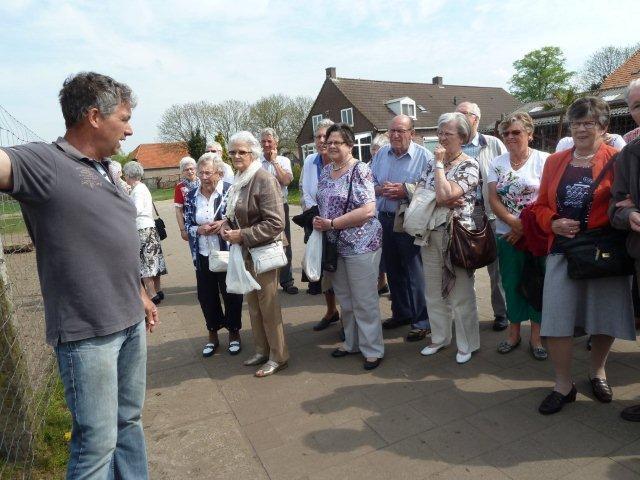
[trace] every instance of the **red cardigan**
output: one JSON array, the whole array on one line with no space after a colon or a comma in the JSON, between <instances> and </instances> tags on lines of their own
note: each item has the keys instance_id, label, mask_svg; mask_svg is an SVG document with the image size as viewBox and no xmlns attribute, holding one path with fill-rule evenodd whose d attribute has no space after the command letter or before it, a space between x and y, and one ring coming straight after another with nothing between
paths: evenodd
<instances>
[{"instance_id":1,"label":"red cardigan","mask_svg":"<svg viewBox=\"0 0 640 480\"><path fill-rule=\"evenodd\" d=\"M556 201L558 186L565 171L572 158L573 149L568 149L549 156L545 162L538 197L533 207L533 211L539 226L548 236L548 250L552 246L555 236L551 229L551 222L558 218ZM589 215L587 229L603 227L609 225L609 220L607 212L611 195L610 191L613 181L613 168L605 176L594 193L592 206ZM595 180L604 166L618 150L603 143L598 150L593 160L592 177Z\"/></svg>"}]
</instances>

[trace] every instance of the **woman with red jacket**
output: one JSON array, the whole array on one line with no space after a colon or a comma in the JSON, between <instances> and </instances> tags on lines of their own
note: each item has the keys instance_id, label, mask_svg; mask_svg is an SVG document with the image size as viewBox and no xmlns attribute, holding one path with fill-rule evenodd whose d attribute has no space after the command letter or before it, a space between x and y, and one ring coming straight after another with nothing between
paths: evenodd
<instances>
[{"instance_id":1,"label":"woman with red jacket","mask_svg":"<svg viewBox=\"0 0 640 480\"><path fill-rule=\"evenodd\" d=\"M613 179L613 168L607 172L591 197L591 185L617 150L605 144L602 139L608 127L610 110L606 102L596 97L586 97L577 100L568 108L567 115L575 147L552 155L547 160L543 171L538 198L533 208L538 225L548 234L549 255L547 259L542 312L541 335L546 338L548 351L553 362L555 373L555 389L544 399L539 408L541 414L551 414L560 411L564 405L575 400L577 391L571 377L572 348L574 331L585 332L593 337L590 359L589 378L594 396L605 404L612 400L612 391L606 380L605 363L615 337L635 341L631 294L631 277L627 276L574 280L567 275L567 262L561 244L561 237L573 238L582 234L580 228L583 204L587 204L587 231L610 227L607 213Z\"/></svg>"}]
</instances>

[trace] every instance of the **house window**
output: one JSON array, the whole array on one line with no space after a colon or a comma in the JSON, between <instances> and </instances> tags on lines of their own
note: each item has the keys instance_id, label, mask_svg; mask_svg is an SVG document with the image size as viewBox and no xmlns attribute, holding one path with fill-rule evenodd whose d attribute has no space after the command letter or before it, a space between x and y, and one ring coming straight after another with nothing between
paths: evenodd
<instances>
[{"instance_id":1,"label":"house window","mask_svg":"<svg viewBox=\"0 0 640 480\"><path fill-rule=\"evenodd\" d=\"M302 152L303 160L309 155L316 153L316 148L314 143L308 143L310 144L305 144L301 146Z\"/></svg>"},{"instance_id":2,"label":"house window","mask_svg":"<svg viewBox=\"0 0 640 480\"><path fill-rule=\"evenodd\" d=\"M361 161L368 162L371 160L371 154L370 149L372 138L371 133L364 133L355 135L355 143L352 150L352 155L356 158Z\"/></svg>"},{"instance_id":3,"label":"house window","mask_svg":"<svg viewBox=\"0 0 640 480\"><path fill-rule=\"evenodd\" d=\"M354 126L353 119L353 108L347 108L341 110L341 122L346 124L350 126Z\"/></svg>"},{"instance_id":4,"label":"house window","mask_svg":"<svg viewBox=\"0 0 640 480\"><path fill-rule=\"evenodd\" d=\"M313 133L315 134L317 127L317 126L323 118L322 114L317 114L319 115L313 115L312 118L312 123Z\"/></svg>"},{"instance_id":5,"label":"house window","mask_svg":"<svg viewBox=\"0 0 640 480\"><path fill-rule=\"evenodd\" d=\"M401 108L402 114L406 115L413 118L414 119L416 119L416 109L415 102L411 101L406 101L401 103Z\"/></svg>"},{"instance_id":6,"label":"house window","mask_svg":"<svg viewBox=\"0 0 640 480\"><path fill-rule=\"evenodd\" d=\"M438 144L438 137L436 136L426 136L424 137L423 138L423 146L427 149L433 153L436 145Z\"/></svg>"}]
</instances>

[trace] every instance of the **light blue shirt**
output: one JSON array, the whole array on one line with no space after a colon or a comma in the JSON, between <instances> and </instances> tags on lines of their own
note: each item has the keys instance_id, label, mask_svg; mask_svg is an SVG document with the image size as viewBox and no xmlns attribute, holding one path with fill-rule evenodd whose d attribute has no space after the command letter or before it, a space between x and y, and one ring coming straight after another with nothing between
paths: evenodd
<instances>
[{"instance_id":1,"label":"light blue shirt","mask_svg":"<svg viewBox=\"0 0 640 480\"><path fill-rule=\"evenodd\" d=\"M407 152L397 158L390 145L383 146L376 154L371 163L371 169L373 174L374 186L382 186L385 182L398 183L417 183L422 173L428 164L433 162L433 154L425 148L413 142L411 142ZM376 197L377 210L380 212L395 213L398 204L398 200L393 200L380 196Z\"/></svg>"}]
</instances>

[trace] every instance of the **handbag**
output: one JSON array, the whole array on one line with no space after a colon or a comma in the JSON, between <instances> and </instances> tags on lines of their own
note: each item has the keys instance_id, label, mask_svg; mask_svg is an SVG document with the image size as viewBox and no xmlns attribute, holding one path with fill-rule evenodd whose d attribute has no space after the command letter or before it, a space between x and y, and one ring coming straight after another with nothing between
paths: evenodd
<instances>
[{"instance_id":1,"label":"handbag","mask_svg":"<svg viewBox=\"0 0 640 480\"><path fill-rule=\"evenodd\" d=\"M570 279L588 279L632 275L634 271L634 260L629 256L626 246L627 232L607 227L587 230L588 216L594 192L608 170L612 169L615 156L607 162L607 163L590 187L589 195L586 195L580 213L580 229L574 238L556 236L556 245L564 254L567 261L567 273Z\"/></svg>"},{"instance_id":2,"label":"handbag","mask_svg":"<svg viewBox=\"0 0 640 480\"><path fill-rule=\"evenodd\" d=\"M154 220L156 230L159 236L160 240L163 240L167 238L166 226L165 225L164 221L160 217L154 202L152 202L153 208L157 217Z\"/></svg>"},{"instance_id":3,"label":"handbag","mask_svg":"<svg viewBox=\"0 0 640 480\"><path fill-rule=\"evenodd\" d=\"M214 272L226 272L228 268L229 258L229 251L219 250L210 251L208 259L209 263L209 271Z\"/></svg>"},{"instance_id":4,"label":"handbag","mask_svg":"<svg viewBox=\"0 0 640 480\"><path fill-rule=\"evenodd\" d=\"M249 248L249 252L252 258L256 274L260 274L269 271L285 266L288 262L281 239L267 244L257 247Z\"/></svg>"},{"instance_id":5,"label":"handbag","mask_svg":"<svg viewBox=\"0 0 640 480\"><path fill-rule=\"evenodd\" d=\"M328 239L327 232L323 232L322 266L323 271L334 272L337 270L338 256L338 244L341 231L338 229L335 242ZM358 162L356 162L352 168L351 173L346 201L344 206L342 215L347 213L348 206L352 193L353 180L355 173L355 169Z\"/></svg>"},{"instance_id":6,"label":"handbag","mask_svg":"<svg viewBox=\"0 0 640 480\"><path fill-rule=\"evenodd\" d=\"M469 230L462 224L458 216L452 215L450 222L450 234L449 253L452 264L456 266L470 270L481 268L494 262L497 257L497 245L495 235L488 220L487 214L483 214L483 220L484 224L482 228L477 230Z\"/></svg>"}]
</instances>

